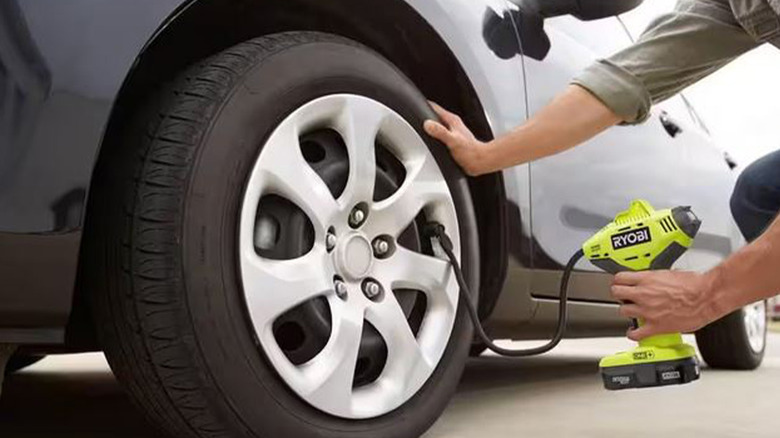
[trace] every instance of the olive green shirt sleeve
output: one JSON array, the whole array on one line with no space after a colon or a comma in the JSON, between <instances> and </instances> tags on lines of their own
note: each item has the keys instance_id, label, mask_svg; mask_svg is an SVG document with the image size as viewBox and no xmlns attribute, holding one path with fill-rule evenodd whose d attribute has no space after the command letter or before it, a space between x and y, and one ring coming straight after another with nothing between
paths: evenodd
<instances>
[{"instance_id":1,"label":"olive green shirt sleeve","mask_svg":"<svg viewBox=\"0 0 780 438\"><path fill-rule=\"evenodd\" d=\"M642 122L648 118L651 105L671 97L685 88L717 70L759 44L740 25L735 17L728 0L680 0L674 11L655 19L636 43L606 59L599 60L574 79L573 83L588 90L629 124Z\"/></svg>"}]
</instances>

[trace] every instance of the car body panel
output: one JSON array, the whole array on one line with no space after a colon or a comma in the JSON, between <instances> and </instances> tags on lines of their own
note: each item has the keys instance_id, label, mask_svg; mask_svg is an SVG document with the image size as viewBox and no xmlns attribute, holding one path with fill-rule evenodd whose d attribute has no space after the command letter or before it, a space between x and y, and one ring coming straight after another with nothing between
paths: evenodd
<instances>
[{"instance_id":1,"label":"car body panel","mask_svg":"<svg viewBox=\"0 0 780 438\"><path fill-rule=\"evenodd\" d=\"M0 5L0 61L6 74L0 78L0 88L6 98L0 104L1 138L0 145L0 280L3 284L3 299L7 304L0 306L0 340L23 342L56 342L63 340L63 329L68 319L74 290L86 198L98 149L116 97L137 56L152 35L179 4L179 0L143 0L131 2L95 2L87 0L71 0L53 3L41 0L10 0Z\"/></svg>"},{"instance_id":2,"label":"car body panel","mask_svg":"<svg viewBox=\"0 0 780 438\"><path fill-rule=\"evenodd\" d=\"M8 102L3 109L3 118L19 117L19 125L31 135L6 141L0 149L2 185L0 200L0 231L14 233L60 233L78 229L82 223L83 208L97 151L115 99L136 58L154 33L179 4L180 0L143 0L135 2L98 2L75 0L52 3L38 0L4 2L2 21L15 22L3 32L15 32L2 40L11 43L0 52L4 65L17 66L5 80L4 88L17 91L20 104L32 107L29 111L18 113ZM28 72L36 72L37 80L31 81ZM24 67L33 63L37 68Z\"/></svg>"}]
</instances>

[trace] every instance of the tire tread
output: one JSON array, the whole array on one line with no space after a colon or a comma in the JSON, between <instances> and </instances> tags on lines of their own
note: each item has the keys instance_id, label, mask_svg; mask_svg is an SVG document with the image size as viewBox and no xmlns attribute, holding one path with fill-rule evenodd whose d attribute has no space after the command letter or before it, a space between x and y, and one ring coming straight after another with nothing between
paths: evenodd
<instances>
[{"instance_id":1,"label":"tire tread","mask_svg":"<svg viewBox=\"0 0 780 438\"><path fill-rule=\"evenodd\" d=\"M164 89L124 137L142 140L136 144L128 143L110 162L121 167L125 178L105 177L113 182L97 192L98 211L108 213L92 220L102 223L90 245L93 255L89 270L90 276L100 271L92 296L99 335L112 369L150 421L176 437L211 438L235 436L223 426L225 422L209 405L210 380L198 363L196 343L190 330L191 320L183 288L181 259L178 253L181 240L179 222L187 187L187 179L199 144L224 101L240 78L267 57L296 45L327 40L347 41L339 38L311 32L293 32L262 37L242 43L189 68ZM123 193L124 207L112 207L117 193Z\"/></svg>"}]
</instances>

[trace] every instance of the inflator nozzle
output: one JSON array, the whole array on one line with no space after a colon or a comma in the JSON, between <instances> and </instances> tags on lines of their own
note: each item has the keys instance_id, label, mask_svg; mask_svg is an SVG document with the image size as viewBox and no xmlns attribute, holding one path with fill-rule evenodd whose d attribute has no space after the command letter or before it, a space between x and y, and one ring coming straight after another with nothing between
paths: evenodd
<instances>
[{"instance_id":1,"label":"inflator nozzle","mask_svg":"<svg viewBox=\"0 0 780 438\"><path fill-rule=\"evenodd\" d=\"M423 227L422 231L422 235L429 238L438 238L441 245L443 249L450 251L454 251L454 246L449 236L447 235L446 230L443 224L436 222L427 222Z\"/></svg>"}]
</instances>

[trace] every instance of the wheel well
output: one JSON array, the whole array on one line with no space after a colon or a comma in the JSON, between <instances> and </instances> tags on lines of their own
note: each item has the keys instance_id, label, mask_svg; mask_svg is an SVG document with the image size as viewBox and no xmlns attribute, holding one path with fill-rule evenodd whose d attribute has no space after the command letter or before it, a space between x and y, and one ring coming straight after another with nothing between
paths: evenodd
<instances>
[{"instance_id":1,"label":"wheel well","mask_svg":"<svg viewBox=\"0 0 780 438\"><path fill-rule=\"evenodd\" d=\"M123 85L115 104L96 166L105 166L112 155L111 149L123 144L116 140L121 134L125 125L154 92L189 65L243 41L267 34L295 30L308 30L326 32L343 36L365 44L388 59L415 83L425 96L461 114L465 122L483 139L492 139L492 133L479 100L467 76L450 50L434 29L407 4L400 0L344 0L337 2L325 2L317 0L280 0L250 1L200 0L180 9L145 48ZM480 229L483 298L479 313L486 315L494 303L498 292L494 284L504 271L498 264L505 263L505 257L497 257L495 249L504 246L503 229L495 226L496 218L503 212L503 182L499 173L470 181ZM88 312L78 309L88 309L86 294L79 286L76 292L73 314L68 329L75 344L93 343ZM90 234L89 221L83 233L85 237ZM87 217L91 214L88 204Z\"/></svg>"},{"instance_id":2,"label":"wheel well","mask_svg":"<svg viewBox=\"0 0 780 438\"><path fill-rule=\"evenodd\" d=\"M343 36L365 44L391 61L412 80L427 97L458 111L480 137L489 138L492 134L483 110L469 79L452 53L432 27L403 0L341 0L337 2L314 0L200 0L179 11L145 48L119 94L109 126L108 135L125 119L123 115L133 111L156 89L190 64L246 40L267 34L295 30L321 31Z\"/></svg>"}]
</instances>

